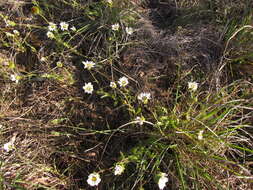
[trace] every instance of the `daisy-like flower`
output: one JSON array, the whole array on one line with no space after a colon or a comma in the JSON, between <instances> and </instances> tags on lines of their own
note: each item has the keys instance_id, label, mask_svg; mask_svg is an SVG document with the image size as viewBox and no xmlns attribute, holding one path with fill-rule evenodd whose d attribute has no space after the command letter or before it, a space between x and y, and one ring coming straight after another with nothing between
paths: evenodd
<instances>
[{"instance_id":1,"label":"daisy-like flower","mask_svg":"<svg viewBox=\"0 0 253 190\"><path fill-rule=\"evenodd\" d=\"M77 30L75 26L73 26L69 29L74 32Z\"/></svg>"},{"instance_id":2,"label":"daisy-like flower","mask_svg":"<svg viewBox=\"0 0 253 190\"><path fill-rule=\"evenodd\" d=\"M196 82L188 82L188 89L191 91L196 91L198 87L198 83Z\"/></svg>"},{"instance_id":3,"label":"daisy-like flower","mask_svg":"<svg viewBox=\"0 0 253 190\"><path fill-rule=\"evenodd\" d=\"M117 164L115 167L114 171L114 175L120 175L124 172L125 168L123 165L121 165Z\"/></svg>"},{"instance_id":4,"label":"daisy-like flower","mask_svg":"<svg viewBox=\"0 0 253 190\"><path fill-rule=\"evenodd\" d=\"M51 22L49 22L48 29L50 31L56 31L57 29L57 25L55 23Z\"/></svg>"},{"instance_id":5,"label":"daisy-like flower","mask_svg":"<svg viewBox=\"0 0 253 190\"><path fill-rule=\"evenodd\" d=\"M126 27L126 33L129 35L133 34L134 31L133 28L129 27Z\"/></svg>"},{"instance_id":6,"label":"daisy-like flower","mask_svg":"<svg viewBox=\"0 0 253 190\"><path fill-rule=\"evenodd\" d=\"M48 38L53 39L55 37L53 33L50 31L48 31L46 35L47 35Z\"/></svg>"},{"instance_id":7,"label":"daisy-like flower","mask_svg":"<svg viewBox=\"0 0 253 190\"><path fill-rule=\"evenodd\" d=\"M145 93L140 93L138 96L138 100L142 101L144 104L147 104L149 99L151 99L151 94L149 93L147 93L143 92Z\"/></svg>"},{"instance_id":8,"label":"daisy-like flower","mask_svg":"<svg viewBox=\"0 0 253 190\"><path fill-rule=\"evenodd\" d=\"M129 81L128 83L128 78L124 77L121 77L118 82L121 88L122 87L126 87L124 86L128 85Z\"/></svg>"},{"instance_id":9,"label":"daisy-like flower","mask_svg":"<svg viewBox=\"0 0 253 190\"><path fill-rule=\"evenodd\" d=\"M91 186L97 186L101 181L100 175L97 173L93 173L89 175L87 181L87 183Z\"/></svg>"},{"instance_id":10,"label":"daisy-like flower","mask_svg":"<svg viewBox=\"0 0 253 190\"><path fill-rule=\"evenodd\" d=\"M93 86L91 82L87 83L86 82L84 86L83 87L83 91L84 89L85 93L92 94L93 90Z\"/></svg>"},{"instance_id":11,"label":"daisy-like flower","mask_svg":"<svg viewBox=\"0 0 253 190\"><path fill-rule=\"evenodd\" d=\"M19 77L16 75L12 74L11 76L10 74L10 80L16 83L20 82L19 81Z\"/></svg>"},{"instance_id":12,"label":"daisy-like flower","mask_svg":"<svg viewBox=\"0 0 253 190\"><path fill-rule=\"evenodd\" d=\"M5 143L3 147L4 151L9 152L13 150L14 149L14 145L12 141L11 141L7 143Z\"/></svg>"},{"instance_id":13,"label":"daisy-like flower","mask_svg":"<svg viewBox=\"0 0 253 190\"><path fill-rule=\"evenodd\" d=\"M82 61L83 64L85 69L90 70L95 66L95 63L92 61Z\"/></svg>"},{"instance_id":14,"label":"daisy-like flower","mask_svg":"<svg viewBox=\"0 0 253 190\"><path fill-rule=\"evenodd\" d=\"M68 30L69 24L65 22L61 22L60 25L62 31Z\"/></svg>"},{"instance_id":15,"label":"daisy-like flower","mask_svg":"<svg viewBox=\"0 0 253 190\"><path fill-rule=\"evenodd\" d=\"M202 129L200 132L199 130L198 136L198 140L202 140L203 138L203 133L204 131Z\"/></svg>"},{"instance_id":16,"label":"daisy-like flower","mask_svg":"<svg viewBox=\"0 0 253 190\"><path fill-rule=\"evenodd\" d=\"M112 30L114 31L118 31L120 26L119 25L118 23L112 25Z\"/></svg>"},{"instance_id":17,"label":"daisy-like flower","mask_svg":"<svg viewBox=\"0 0 253 190\"><path fill-rule=\"evenodd\" d=\"M114 82L110 82L110 87L115 89L116 87L117 89L117 84Z\"/></svg>"},{"instance_id":18,"label":"daisy-like flower","mask_svg":"<svg viewBox=\"0 0 253 190\"><path fill-rule=\"evenodd\" d=\"M166 185L167 181L168 183L168 178L166 173L160 173L160 177L158 181L158 185L160 190L163 190Z\"/></svg>"},{"instance_id":19,"label":"daisy-like flower","mask_svg":"<svg viewBox=\"0 0 253 190\"><path fill-rule=\"evenodd\" d=\"M145 120L145 118L143 117L138 117L140 116L136 117L136 119L135 119L139 125L143 125Z\"/></svg>"}]
</instances>

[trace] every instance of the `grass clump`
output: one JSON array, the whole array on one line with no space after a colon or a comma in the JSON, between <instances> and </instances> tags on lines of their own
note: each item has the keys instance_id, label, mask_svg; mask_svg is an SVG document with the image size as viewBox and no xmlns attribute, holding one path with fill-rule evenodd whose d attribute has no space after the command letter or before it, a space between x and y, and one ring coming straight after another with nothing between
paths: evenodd
<instances>
[{"instance_id":1,"label":"grass clump","mask_svg":"<svg viewBox=\"0 0 253 190\"><path fill-rule=\"evenodd\" d=\"M1 19L0 42L1 46L0 59L1 90L0 95L0 140L1 144L0 185L1 189L146 189L252 189L252 96L253 90L251 74L243 75L241 67L234 69L233 65L242 61L250 63L251 52L249 46L251 32L249 10L244 1L237 6L231 0L228 8L225 1L179 1L132 1L128 0L70 1L57 0L52 2L44 0L34 1L29 0L15 5L11 3L4 5L0 13ZM168 22L161 22L169 16ZM243 13L236 15L238 9Z\"/></svg>"}]
</instances>

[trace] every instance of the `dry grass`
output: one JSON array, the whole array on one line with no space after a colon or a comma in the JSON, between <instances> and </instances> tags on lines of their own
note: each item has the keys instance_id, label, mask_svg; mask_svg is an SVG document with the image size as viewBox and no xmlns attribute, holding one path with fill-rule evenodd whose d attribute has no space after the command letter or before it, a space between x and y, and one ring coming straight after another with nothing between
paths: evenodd
<instances>
[{"instance_id":1,"label":"dry grass","mask_svg":"<svg viewBox=\"0 0 253 190\"><path fill-rule=\"evenodd\" d=\"M210 1L172 1L168 0L158 1L122 1L116 0L117 10L111 11L99 1L66 1L58 0L53 2L39 1L35 4L29 0L16 2L10 1L4 4L0 1L0 12L18 25L8 27L2 15L0 25L1 48L0 53L0 142L2 146L0 159L0 189L58 189L89 189L86 181L89 174L94 171L104 172L101 184L97 189L156 189L157 184L153 176L161 170L169 174L168 189L237 189L248 190L252 189L252 128L253 123L252 100L253 87L252 82L251 64L252 53L249 47L251 31L245 31L228 40L242 26L250 23L250 17L245 6L248 1L235 2L230 0ZM54 41L47 38L45 34L48 21L58 23L65 20L79 29L76 34L63 36ZM115 80L124 75L130 79L129 88L112 91L108 85L110 81ZM127 36L124 31L114 34L109 27L118 21L123 26L129 24L137 29L133 36ZM116 177L111 174L115 163L123 160L129 164L123 176ZM150 92L153 98L148 105L141 105L136 96L141 92ZM92 72L84 69L81 61L91 59L100 65ZM84 83L92 81L97 92L90 95L83 92L82 87ZM195 94L188 91L187 84L190 80L199 82L199 90ZM146 117L147 123L142 127L131 122L139 115ZM7 152L3 149L3 145L11 140L14 144L14 150ZM205 130L204 141L198 141L197 133L201 129ZM20 37L8 37L7 32L12 33L14 28L20 32ZM31 12L34 5L42 10L42 17ZM13 73L21 78L17 84L9 79Z\"/></svg>"}]
</instances>

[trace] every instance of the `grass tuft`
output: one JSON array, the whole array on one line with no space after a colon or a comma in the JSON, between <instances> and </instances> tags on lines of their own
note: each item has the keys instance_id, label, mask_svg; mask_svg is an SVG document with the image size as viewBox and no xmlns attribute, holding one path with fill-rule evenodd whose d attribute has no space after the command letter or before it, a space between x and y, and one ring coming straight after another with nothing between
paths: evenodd
<instances>
[{"instance_id":1,"label":"grass tuft","mask_svg":"<svg viewBox=\"0 0 253 190\"><path fill-rule=\"evenodd\" d=\"M0 189L29 189L33 190L46 189L58 190L95 189L125 190L162 189L182 190L193 189L252 189L252 148L253 105L252 60L252 6L249 0L238 1L226 0L213 1L205 0L178 1L166 0L155 1L117 0L75 0L67 1L63 0L9 1L5 4L1 3L0 16L0 87Z\"/></svg>"}]
</instances>

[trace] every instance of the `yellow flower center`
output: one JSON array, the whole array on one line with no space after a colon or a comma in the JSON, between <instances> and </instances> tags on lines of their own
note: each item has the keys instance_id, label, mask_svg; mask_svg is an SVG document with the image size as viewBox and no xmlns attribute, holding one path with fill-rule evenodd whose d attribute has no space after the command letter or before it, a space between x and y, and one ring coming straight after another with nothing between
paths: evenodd
<instances>
[{"instance_id":1,"label":"yellow flower center","mask_svg":"<svg viewBox=\"0 0 253 190\"><path fill-rule=\"evenodd\" d=\"M97 179L94 175L91 179L93 182L97 181Z\"/></svg>"}]
</instances>

